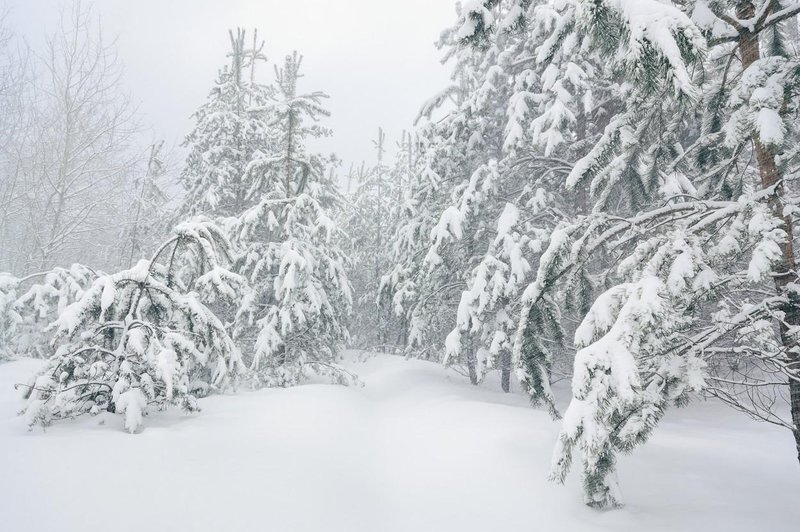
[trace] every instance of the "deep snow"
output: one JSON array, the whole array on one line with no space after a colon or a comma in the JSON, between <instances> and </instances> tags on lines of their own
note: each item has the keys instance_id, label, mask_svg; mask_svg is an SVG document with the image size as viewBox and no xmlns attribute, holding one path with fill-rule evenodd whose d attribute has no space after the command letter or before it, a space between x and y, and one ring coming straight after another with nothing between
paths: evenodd
<instances>
[{"instance_id":1,"label":"deep snow","mask_svg":"<svg viewBox=\"0 0 800 532\"><path fill-rule=\"evenodd\" d=\"M521 394L504 395L490 384L476 389L434 363L379 356L351 364L367 385L359 389L312 383L292 389L269 390L203 399L201 413L157 412L148 416L141 434L125 434L121 416L88 417L29 432L16 413L23 404L11 384L25 381L41 362L22 360L0 365L0 530L55 531L331 531L429 531L546 530L569 531L616 530L791 531L800 523L800 473L789 432L749 420L714 403L701 402L667 416L649 443L620 462L620 479L627 507L600 513L582 506L579 480L573 474L565 487L546 482L545 477L558 427L545 413L531 408Z\"/></svg>"}]
</instances>

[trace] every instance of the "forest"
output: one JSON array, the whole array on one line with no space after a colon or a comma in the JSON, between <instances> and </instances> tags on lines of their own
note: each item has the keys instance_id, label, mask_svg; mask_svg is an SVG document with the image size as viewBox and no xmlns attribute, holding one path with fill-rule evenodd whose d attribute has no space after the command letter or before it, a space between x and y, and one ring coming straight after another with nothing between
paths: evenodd
<instances>
[{"instance_id":1,"label":"forest","mask_svg":"<svg viewBox=\"0 0 800 532\"><path fill-rule=\"evenodd\" d=\"M564 530L797 530L800 525L800 285L794 223L800 220L800 3L787 0L462 0L433 47L451 81L418 105L405 131L373 130L370 161L346 161L318 147L333 135L326 89L309 84L301 50L283 56L257 19L219 30L229 45L217 51L218 68L179 143L148 137L146 120L125 83L124 59L91 3L55 3L60 23L40 42L28 43L0 11L0 371L0 468L15 472L0 482L0 511L24 519L19 485L38 493L51 477L67 481L97 453L102 466L90 464L82 504L103 507L104 476L134 479L117 489L116 513L162 514L135 500L150 483L181 482L182 458L170 446L191 449L202 491L228 490L252 460L282 478L281 460L310 464L285 473L317 487L340 477L317 464L320 452L359 474L323 492L313 491L294 513L272 521L275 530L478 530L485 526L533 530L548 523ZM229 522L162 521L169 530L256 529L234 509L260 503L231 495L207 500L238 515ZM462 459L462 464L424 482L383 469L438 460ZM374 514L348 523L328 497L349 490ZM77 517L42 502L50 517L30 530L80 530ZM461 518L438 518L433 500L452 489L460 496ZM158 478L136 479L136 454L156 457L167 446ZM384 480L387 499L409 497L419 505L416 521L382 499L380 483L370 484L372 474ZM225 475L211 464L218 453L247 454ZM678 491L690 485L684 503L648 494ZM58 453L35 473L11 463L39 463L47 453ZM224 431L244 447L213 447ZM144 527L120 516L120 531ZM177 507L191 500L165 491ZM468 520L473 503L487 512ZM509 435L495 445L489 433ZM441 406L457 395L459 407ZM290 496L274 485L272 497Z\"/></svg>"}]
</instances>

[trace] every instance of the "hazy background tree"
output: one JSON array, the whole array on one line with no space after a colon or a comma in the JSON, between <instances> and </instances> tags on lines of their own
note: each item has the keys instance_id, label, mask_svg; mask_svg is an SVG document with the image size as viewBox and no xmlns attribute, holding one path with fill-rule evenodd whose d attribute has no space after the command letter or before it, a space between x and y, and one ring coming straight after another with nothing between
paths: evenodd
<instances>
[{"instance_id":1,"label":"hazy background tree","mask_svg":"<svg viewBox=\"0 0 800 532\"><path fill-rule=\"evenodd\" d=\"M79 1L62 8L60 23L46 41L43 49L32 53L30 67L25 73L23 94L15 98L22 115L5 150L6 174L12 176L14 204L13 213L5 209L0 256L0 268L22 274L92 257L92 264L101 265L117 262L120 250L117 238L120 224L108 222L120 219L119 215L132 172L142 156L133 146L138 127L135 107L121 86L122 67L113 42L107 40L89 8Z\"/></svg>"},{"instance_id":2,"label":"hazy background tree","mask_svg":"<svg viewBox=\"0 0 800 532\"><path fill-rule=\"evenodd\" d=\"M340 221L344 241L342 245L348 256L348 277L353 285L355 302L350 327L352 345L364 349L383 352L395 352L404 350L405 327L403 316L395 313L391 297L381 297L380 285L383 275L390 270L393 262L392 244L402 212L403 203L415 165L415 151L411 135L404 131L397 145L397 154L393 163L389 159L388 150L389 146L384 130L380 127L373 143L376 152L375 164L370 166L363 164L356 169L351 168L347 178L348 187L353 190L347 190L341 206Z\"/></svg>"}]
</instances>

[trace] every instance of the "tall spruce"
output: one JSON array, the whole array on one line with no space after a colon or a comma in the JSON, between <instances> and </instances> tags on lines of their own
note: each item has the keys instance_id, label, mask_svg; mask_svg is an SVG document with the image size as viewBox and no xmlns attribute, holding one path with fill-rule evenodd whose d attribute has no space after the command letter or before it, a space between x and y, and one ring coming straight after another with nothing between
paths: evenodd
<instances>
[{"instance_id":1,"label":"tall spruce","mask_svg":"<svg viewBox=\"0 0 800 532\"><path fill-rule=\"evenodd\" d=\"M408 211L409 220L398 237L398 263L387 278L398 306L410 313L412 345L436 346L447 363L463 366L473 382L478 382L491 369L500 369L502 388L511 388L512 354L523 288L533 279L536 263L554 227L567 221L575 205L584 201L580 192L565 193L558 188L575 162L607 124L608 109L619 99L616 84L599 80L602 61L597 55L572 50L568 67L539 69L533 51L546 40L543 30L553 16L527 25L510 2L488 4L478 10L498 25L493 33L488 25L480 38L470 39L474 12L469 5L461 11L458 23L442 35L441 45L454 65L453 85L422 107L424 116L435 116L421 128L423 156ZM531 336L525 364L516 364L518 377L524 387L534 392L547 379L558 345ZM563 336L558 318L547 322L549 336ZM548 310L554 317L562 314L555 305ZM535 393L531 395L537 401L543 398Z\"/></svg>"},{"instance_id":2,"label":"tall spruce","mask_svg":"<svg viewBox=\"0 0 800 532\"><path fill-rule=\"evenodd\" d=\"M273 99L274 88L258 81L258 67L266 63L266 57L263 53L264 42L258 42L257 31L253 31L253 46L247 49L246 32L242 29L229 32L231 50L228 55L230 64L221 69L206 102L194 114L195 126L183 142L188 154L181 178L186 194L181 211L182 216L203 213L210 216L235 216L257 202L257 193L249 179L248 168L256 156L271 153L274 147L270 126L272 117L264 111Z\"/></svg>"},{"instance_id":3,"label":"tall spruce","mask_svg":"<svg viewBox=\"0 0 800 532\"><path fill-rule=\"evenodd\" d=\"M248 180L252 183L251 190L258 190L257 202L231 222L230 229L233 240L240 249L237 270L248 279L251 289L238 308L235 320L235 336L245 344L248 363L260 383L272 386L289 386L301 381L311 373L327 375L336 382L354 382L354 376L338 364L339 355L348 338L346 319L352 303L350 285L345 272L345 258L337 244L335 225L329 213L337 197L332 180L326 171L336 160L310 151L306 145L309 140L330 134L328 130L319 124L319 120L329 114L322 104L327 95L321 92L302 93L298 91L302 58L296 52L286 57L283 68L276 68L276 97L264 110L271 117L270 132L276 140L273 151L260 153L248 167Z\"/></svg>"}]
</instances>

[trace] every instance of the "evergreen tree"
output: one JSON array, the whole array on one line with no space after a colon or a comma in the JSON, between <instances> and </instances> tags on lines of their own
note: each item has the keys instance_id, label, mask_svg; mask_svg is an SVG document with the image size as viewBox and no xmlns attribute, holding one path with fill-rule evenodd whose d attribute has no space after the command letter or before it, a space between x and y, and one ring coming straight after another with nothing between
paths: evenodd
<instances>
[{"instance_id":1,"label":"evergreen tree","mask_svg":"<svg viewBox=\"0 0 800 532\"><path fill-rule=\"evenodd\" d=\"M230 63L221 70L206 102L194 113L195 127L183 142L188 153L181 179L187 193L180 213L185 214L203 213L210 216L235 216L259 200L248 173L249 166L257 156L271 153L274 146L270 128L271 118L264 110L272 100L274 88L256 81L257 65L267 62L263 52L263 42L258 45L257 32L254 32L253 48L245 48L245 31L239 28L236 33L229 32L231 44Z\"/></svg>"},{"instance_id":2,"label":"evergreen tree","mask_svg":"<svg viewBox=\"0 0 800 532\"><path fill-rule=\"evenodd\" d=\"M19 281L9 274L3 273L0 276L0 362L10 359L14 356L14 350L11 346L15 340L17 328L22 319L16 307L17 293Z\"/></svg>"},{"instance_id":3,"label":"evergreen tree","mask_svg":"<svg viewBox=\"0 0 800 532\"><path fill-rule=\"evenodd\" d=\"M443 33L439 46L448 50L445 57L454 59L453 85L426 103L421 112L421 124L418 130L419 154L415 169L412 173L411 189L404 205L404 220L397 231L394 248L394 266L384 277L382 290L392 297L396 311L408 322L408 354L442 360L446 334L456 325L454 309L476 259L477 235L475 227L462 225L475 221L476 217L468 218L458 208L463 197L465 206L479 195L485 196L488 188L480 190L485 174L486 155L484 143L492 141L481 136L484 116L473 106L472 95L480 86L480 54L457 53L452 29ZM478 380L475 352L470 348L463 355L464 366L475 384ZM440 108L445 110L445 117L435 121L427 119Z\"/></svg>"},{"instance_id":4,"label":"evergreen tree","mask_svg":"<svg viewBox=\"0 0 800 532\"><path fill-rule=\"evenodd\" d=\"M366 349L385 352L403 347L402 341L404 334L402 321L395 316L391 301L384 297L379 297L382 276L390 269L393 257L391 251L391 239L396 231L406 186L414 164L414 149L410 136L403 132L402 139L398 147L397 159L392 167L386 163L386 143L384 131L380 128L375 143L377 163L368 169L363 164L357 173L351 169L348 181L357 180L357 187L348 197L342 208L341 223L344 235L343 249L349 257L348 276L353 285L357 303L350 328L353 345Z\"/></svg>"},{"instance_id":5,"label":"evergreen tree","mask_svg":"<svg viewBox=\"0 0 800 532\"><path fill-rule=\"evenodd\" d=\"M179 225L173 237L161 246L150 261L143 260L131 269L99 277L78 300L63 310L51 326L55 331L55 350L47 365L27 388L25 416L29 425L47 425L56 420L106 411L125 415L124 426L130 433L141 428L143 415L154 405L161 408L174 403L187 411L198 411L197 398L232 384L243 369L239 352L220 321L203 302L220 297L237 298L245 281L227 270L230 244L218 228L203 219Z\"/></svg>"},{"instance_id":6,"label":"evergreen tree","mask_svg":"<svg viewBox=\"0 0 800 532\"><path fill-rule=\"evenodd\" d=\"M490 2L479 8L464 7L457 25L443 34L441 45L447 49L446 57L455 62L454 85L424 106L423 113L430 114L439 106L446 114L422 129L426 155L418 182L412 188L411 220L398 237L398 265L388 278L398 304L412 309L412 326L423 323L426 331L440 330L437 338L415 329L412 339L423 345L443 345L447 364L461 360L475 383L491 368L500 368L502 388L508 390L514 365L523 386L533 391L547 377L562 334L560 323L547 330L556 342L543 342L540 337L531 337L526 363L512 363L513 339L516 333L522 290L532 279L533 268L554 227L568 220L575 207L585 201L581 192L559 192L560 183L607 124L608 111L619 99L617 86L600 78L602 57L576 48L559 54L567 64L561 67L540 68L534 55L537 49L548 45L546 29L553 27L553 13L528 22L515 2ZM484 28L481 38L471 39L467 31L475 24ZM476 12L492 24L475 23ZM446 315L450 321L443 324L436 316ZM561 310L552 306L550 313L561 316ZM440 331L450 331L445 342Z\"/></svg>"},{"instance_id":7,"label":"evergreen tree","mask_svg":"<svg viewBox=\"0 0 800 532\"><path fill-rule=\"evenodd\" d=\"M345 258L336 244L334 224L328 213L336 199L334 184L326 174L326 168L333 160L307 150L307 141L330 133L317 122L329 114L321 103L328 96L321 92L301 93L297 90L302 57L295 53L286 57L283 69L276 68L276 102L270 105L271 130L276 140L275 151L258 155L249 166L247 174L253 189L260 191L258 202L231 221L230 230L233 240L242 250L235 268L249 280L251 290L239 306L235 321L235 336L246 344L249 363L259 382L271 386L289 386L301 381L311 372L327 375L337 382L350 382L354 380L350 373L336 363L348 337L345 322L351 306L351 289L345 270Z\"/></svg>"},{"instance_id":8,"label":"evergreen tree","mask_svg":"<svg viewBox=\"0 0 800 532\"><path fill-rule=\"evenodd\" d=\"M53 270L29 275L23 278L16 278L7 273L0 273L0 343L0 356L7 358L14 356L21 356L37 358L46 358L50 356L54 332L49 326L65 308L82 297L84 293L98 277L98 272L82 264L74 264L69 268L54 268Z\"/></svg>"},{"instance_id":9,"label":"evergreen tree","mask_svg":"<svg viewBox=\"0 0 800 532\"><path fill-rule=\"evenodd\" d=\"M163 182L167 169L166 155L164 151L164 141L150 146L150 152L146 169L142 177L134 181L133 197L130 205L131 217L130 223L125 229L122 236L126 244L122 252L127 254L127 265L132 266L135 261L158 243L168 223L165 212L165 208L169 199L163 188Z\"/></svg>"},{"instance_id":10,"label":"evergreen tree","mask_svg":"<svg viewBox=\"0 0 800 532\"><path fill-rule=\"evenodd\" d=\"M575 305L586 310L576 332L572 403L567 410L554 461L553 477L563 481L576 450L580 453L586 502L602 508L622 503L614 472L616 455L646 441L668 406L685 404L692 392L703 390L758 418L790 428L800 444L800 376L796 359L798 317L793 244L795 129L791 118L798 105L797 60L782 45L782 23L796 16L800 9L772 1L687 2L633 2L569 0L552 5L513 1L519 30L544 19L545 40L532 52L540 69L566 73L574 50L602 53L608 66L599 74L607 80L621 80L621 100L611 108L607 127L565 177L565 191L588 191L592 208L559 224L540 260L536 278L526 290L514 349L524 371L540 373L537 339L560 326L553 308ZM505 28L486 15L497 2L483 2L464 22L463 39L477 47ZM548 380L542 376L531 389L534 397L549 398ZM781 397L789 404L792 419L784 419L774 405Z\"/></svg>"}]
</instances>

